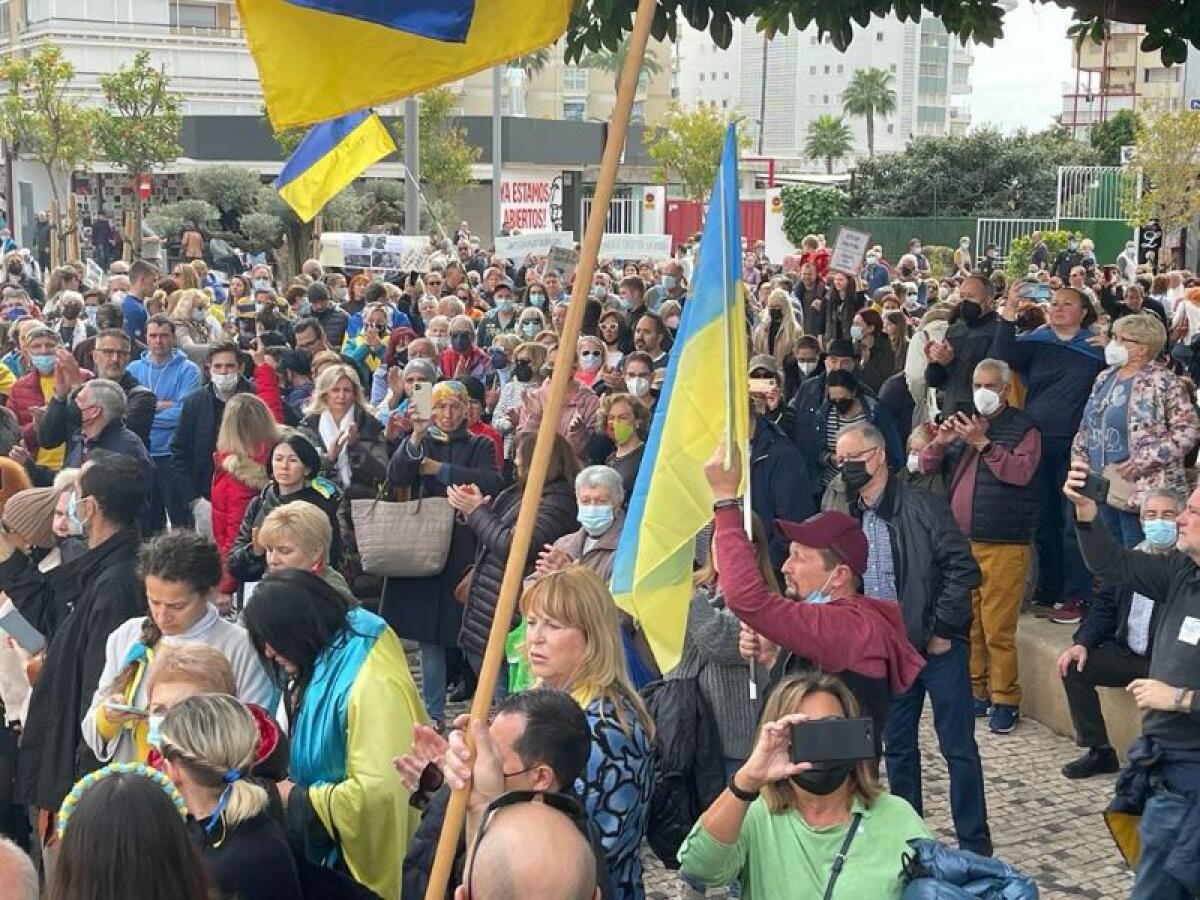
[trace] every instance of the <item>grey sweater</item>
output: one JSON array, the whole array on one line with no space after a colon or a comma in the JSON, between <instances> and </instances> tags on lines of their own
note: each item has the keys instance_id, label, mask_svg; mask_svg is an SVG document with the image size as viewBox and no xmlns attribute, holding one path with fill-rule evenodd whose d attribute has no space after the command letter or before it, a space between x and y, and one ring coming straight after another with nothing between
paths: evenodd
<instances>
[{"instance_id":1,"label":"grey sweater","mask_svg":"<svg viewBox=\"0 0 1200 900\"><path fill-rule=\"evenodd\" d=\"M695 677L715 717L724 756L744 760L752 750L758 711L749 694L750 668L738 653L739 621L726 607L722 598L701 587L696 589L690 602L685 640L680 664L667 677L672 679Z\"/></svg>"}]
</instances>

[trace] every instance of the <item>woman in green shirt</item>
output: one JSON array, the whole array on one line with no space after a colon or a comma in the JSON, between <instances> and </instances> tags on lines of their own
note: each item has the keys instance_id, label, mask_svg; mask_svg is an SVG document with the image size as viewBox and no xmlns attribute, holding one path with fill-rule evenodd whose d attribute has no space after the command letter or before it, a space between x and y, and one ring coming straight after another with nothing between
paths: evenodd
<instances>
[{"instance_id":1,"label":"woman in green shirt","mask_svg":"<svg viewBox=\"0 0 1200 900\"><path fill-rule=\"evenodd\" d=\"M796 898L899 900L905 883L901 880L902 857L910 839L931 837L922 820L907 802L880 789L873 760L842 764L793 763L789 756L790 726L809 720L858 716L858 704L844 682L827 674L808 672L784 677L767 700L755 747L746 763L731 778L729 787L706 809L679 851L682 875L714 887L740 879L743 900ZM833 862L844 851L845 862L831 889ZM849 842L846 837L853 823L856 827Z\"/></svg>"}]
</instances>

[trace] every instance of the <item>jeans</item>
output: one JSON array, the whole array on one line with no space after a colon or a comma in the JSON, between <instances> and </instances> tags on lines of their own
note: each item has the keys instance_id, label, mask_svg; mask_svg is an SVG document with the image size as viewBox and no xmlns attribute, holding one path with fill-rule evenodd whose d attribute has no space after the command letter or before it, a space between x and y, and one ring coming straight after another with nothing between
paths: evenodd
<instances>
[{"instance_id":1,"label":"jeans","mask_svg":"<svg viewBox=\"0 0 1200 900\"><path fill-rule=\"evenodd\" d=\"M439 644L419 643L421 664L422 686L422 693L427 712L432 719L443 721L445 714L446 690L446 649Z\"/></svg>"},{"instance_id":2,"label":"jeans","mask_svg":"<svg viewBox=\"0 0 1200 900\"><path fill-rule=\"evenodd\" d=\"M493 693L493 706L499 706L508 694L508 663L502 658ZM481 673L483 657L464 650L467 659L477 675Z\"/></svg>"},{"instance_id":3,"label":"jeans","mask_svg":"<svg viewBox=\"0 0 1200 900\"><path fill-rule=\"evenodd\" d=\"M950 649L941 654L927 656L926 666L911 687L893 700L884 734L885 748L884 756L891 793L906 799L919 815L923 815L921 764L918 742L918 728L927 692L930 699L939 748L947 763L950 783L950 805L960 848L991 856L992 844L987 819L982 766L974 734L974 715L969 673L969 651L966 641L952 638Z\"/></svg>"},{"instance_id":4,"label":"jeans","mask_svg":"<svg viewBox=\"0 0 1200 900\"><path fill-rule=\"evenodd\" d=\"M155 474L150 501L148 526L150 534L158 533L166 529L168 517L172 528L193 528L193 520L188 501L182 494L180 475L174 467L170 456L157 456L152 458L155 466Z\"/></svg>"},{"instance_id":5,"label":"jeans","mask_svg":"<svg viewBox=\"0 0 1200 900\"><path fill-rule=\"evenodd\" d=\"M1082 674L1072 663L1063 679L1063 683L1078 745L1087 748L1101 748L1110 746L1099 697L1096 690L1097 686L1124 688L1134 679L1146 677L1149 666L1149 657L1139 656L1112 641L1090 650Z\"/></svg>"},{"instance_id":6,"label":"jeans","mask_svg":"<svg viewBox=\"0 0 1200 900\"><path fill-rule=\"evenodd\" d=\"M1106 503L1099 505L1099 511L1104 524L1116 542L1126 548L1133 548L1144 540L1144 536L1138 515L1128 511L1115 509Z\"/></svg>"},{"instance_id":7,"label":"jeans","mask_svg":"<svg viewBox=\"0 0 1200 900\"><path fill-rule=\"evenodd\" d=\"M1092 579L1083 562L1076 538L1073 515L1068 508L1069 504L1062 492L1070 462L1071 438L1043 438L1041 459L1035 478L1041 500L1036 535L1040 572L1040 602L1049 606L1063 599L1077 597L1084 601L1091 600Z\"/></svg>"},{"instance_id":8,"label":"jeans","mask_svg":"<svg viewBox=\"0 0 1200 900\"><path fill-rule=\"evenodd\" d=\"M1167 789L1165 785L1159 785L1146 803L1139 826L1141 852L1130 900L1190 900L1193 895L1165 870L1166 861L1173 848L1190 801L1186 798Z\"/></svg>"}]
</instances>

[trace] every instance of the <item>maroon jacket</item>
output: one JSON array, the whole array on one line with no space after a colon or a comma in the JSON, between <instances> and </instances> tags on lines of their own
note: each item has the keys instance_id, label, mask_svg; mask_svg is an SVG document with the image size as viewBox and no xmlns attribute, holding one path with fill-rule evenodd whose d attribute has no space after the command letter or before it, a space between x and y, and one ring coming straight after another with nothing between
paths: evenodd
<instances>
[{"instance_id":1,"label":"maroon jacket","mask_svg":"<svg viewBox=\"0 0 1200 900\"><path fill-rule=\"evenodd\" d=\"M839 599L826 604L810 604L770 592L759 572L752 545L745 533L741 511L727 507L715 513L715 531L720 588L728 608L746 625L786 650L833 674L848 671L872 678L887 678L894 695L903 692L914 682L926 661L910 644L899 604L858 595Z\"/></svg>"}]
</instances>

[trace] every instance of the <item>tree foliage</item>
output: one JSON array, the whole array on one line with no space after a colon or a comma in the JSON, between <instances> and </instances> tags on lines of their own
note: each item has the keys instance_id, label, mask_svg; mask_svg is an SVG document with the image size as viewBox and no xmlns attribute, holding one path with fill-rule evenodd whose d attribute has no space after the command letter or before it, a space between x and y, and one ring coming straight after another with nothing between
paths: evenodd
<instances>
[{"instance_id":1,"label":"tree foliage","mask_svg":"<svg viewBox=\"0 0 1200 900\"><path fill-rule=\"evenodd\" d=\"M262 183L258 174L252 170L230 165L214 165L196 169L186 174L185 183L193 195L206 201L216 208L224 220L230 216L234 221L227 223L227 227L235 227L236 217L253 210L258 191Z\"/></svg>"},{"instance_id":2,"label":"tree foliage","mask_svg":"<svg viewBox=\"0 0 1200 900\"><path fill-rule=\"evenodd\" d=\"M1121 165L1121 147L1135 145L1141 118L1137 113L1131 110L1120 110L1111 119L1093 124L1088 131L1088 143L1098 153L1100 165L1109 166Z\"/></svg>"},{"instance_id":3,"label":"tree foliage","mask_svg":"<svg viewBox=\"0 0 1200 900\"><path fill-rule=\"evenodd\" d=\"M840 51L849 46L855 35L855 26L866 28L873 17L893 13L905 21L916 21L926 14L942 19L947 31L964 42L972 41L991 46L1003 33L1004 8L994 0L660 0L656 5L652 34L655 39L675 41L681 20L709 34L718 47L727 48L733 38L733 22L755 19L759 31L771 35L814 26ZM1184 62L1188 40L1200 47L1200 4L1178 0L1036 0L1072 9L1084 38L1095 40L1104 33L1105 19L1146 25L1142 48L1148 52L1158 51L1165 65ZM567 39L567 59L579 59L585 51L617 50L631 27L638 0L581 0L575 6Z\"/></svg>"},{"instance_id":4,"label":"tree foliage","mask_svg":"<svg viewBox=\"0 0 1200 900\"><path fill-rule=\"evenodd\" d=\"M836 188L801 184L783 186L782 195L785 235L792 244L798 246L806 235L827 233L834 219L846 214L847 198L844 192Z\"/></svg>"},{"instance_id":5,"label":"tree foliage","mask_svg":"<svg viewBox=\"0 0 1200 900\"><path fill-rule=\"evenodd\" d=\"M897 95L892 86L892 77L889 71L879 68L856 69L841 97L846 115L865 119L868 155L874 157L874 148L875 120L876 116L885 116L895 111L897 106Z\"/></svg>"},{"instance_id":6,"label":"tree foliage","mask_svg":"<svg viewBox=\"0 0 1200 900\"><path fill-rule=\"evenodd\" d=\"M1010 136L985 127L964 135L914 138L904 151L880 156L859 163L850 202L853 215L906 216L943 216L1052 217L1055 211L1058 165L1096 165L1097 152L1072 140L1059 127L1032 134L1022 131Z\"/></svg>"},{"instance_id":7,"label":"tree foliage","mask_svg":"<svg viewBox=\"0 0 1200 900\"><path fill-rule=\"evenodd\" d=\"M806 130L805 152L810 159L824 160L827 174L832 174L834 162L848 156L854 147L850 128L842 118L831 114L822 114L810 122Z\"/></svg>"},{"instance_id":8,"label":"tree foliage","mask_svg":"<svg viewBox=\"0 0 1200 900\"><path fill-rule=\"evenodd\" d=\"M614 50L604 49L585 53L578 61L579 67L599 70L609 74L613 79L614 92L619 89L619 81L628 53L629 43L622 43ZM662 67L653 54L652 48L648 47L639 72L639 77L643 75L654 76L661 73Z\"/></svg>"},{"instance_id":9,"label":"tree foliage","mask_svg":"<svg viewBox=\"0 0 1200 900\"><path fill-rule=\"evenodd\" d=\"M1137 227L1154 218L1167 231L1187 225L1200 213L1200 192L1196 188L1200 174L1200 114L1189 110L1162 113L1140 125L1137 136L1135 166L1143 175L1144 189L1141 198L1126 197L1125 210L1131 224Z\"/></svg>"},{"instance_id":10,"label":"tree foliage","mask_svg":"<svg viewBox=\"0 0 1200 900\"><path fill-rule=\"evenodd\" d=\"M1013 239L1010 244L1005 266L1008 276L1015 278L1023 277L1027 272L1032 262L1033 244L1031 236L1024 236ZM1066 230L1043 230L1041 234L1052 259L1065 247L1069 239L1073 236L1077 241L1083 239L1084 235Z\"/></svg>"},{"instance_id":11,"label":"tree foliage","mask_svg":"<svg viewBox=\"0 0 1200 900\"><path fill-rule=\"evenodd\" d=\"M655 179L665 183L673 178L681 182L685 193L691 199L704 201L711 189L718 170L729 120L713 107L701 105L692 111L674 105L664 116L662 125L652 129L646 139L646 151L655 164ZM748 145L749 139L739 127L739 144L743 147Z\"/></svg>"},{"instance_id":12,"label":"tree foliage","mask_svg":"<svg viewBox=\"0 0 1200 900\"><path fill-rule=\"evenodd\" d=\"M72 171L89 167L97 149L94 134L95 113L74 101L66 90L76 74L74 68L57 44L41 44L29 57L10 56L0 66L0 81L6 82L7 90L0 105L0 135L20 152L33 155L46 171L53 196L63 216L67 213L63 201L63 191ZM74 225L58 222L60 236L71 230Z\"/></svg>"},{"instance_id":13,"label":"tree foliage","mask_svg":"<svg viewBox=\"0 0 1200 900\"><path fill-rule=\"evenodd\" d=\"M437 88L420 95L419 127L420 159L420 185L429 203L448 200L460 190L472 183L471 167L482 156L482 148L472 145L454 113L456 95L447 88ZM397 144L402 159L405 152L405 136L402 118L394 125ZM420 227L418 222L413 228L405 227L408 233L419 233Z\"/></svg>"}]
</instances>

